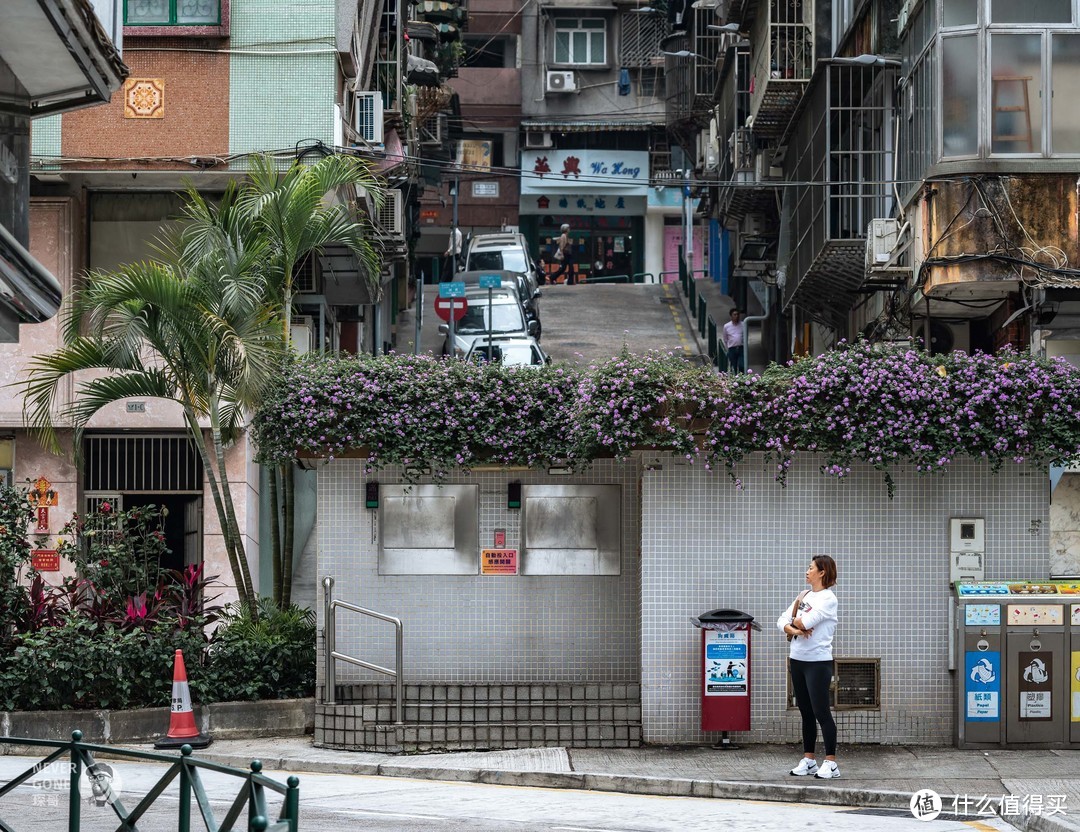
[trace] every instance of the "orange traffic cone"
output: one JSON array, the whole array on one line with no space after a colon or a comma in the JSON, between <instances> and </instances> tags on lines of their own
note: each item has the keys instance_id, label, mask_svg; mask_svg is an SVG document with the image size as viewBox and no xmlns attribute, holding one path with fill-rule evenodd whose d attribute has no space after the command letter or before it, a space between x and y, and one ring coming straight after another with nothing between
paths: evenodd
<instances>
[{"instance_id":1,"label":"orange traffic cone","mask_svg":"<svg viewBox=\"0 0 1080 832\"><path fill-rule=\"evenodd\" d=\"M175 652L174 673L171 702L170 726L167 735L155 743L156 749L171 749L189 745L193 748L206 748L212 743L212 738L200 733L196 725L192 707L188 680L182 651L178 648Z\"/></svg>"}]
</instances>

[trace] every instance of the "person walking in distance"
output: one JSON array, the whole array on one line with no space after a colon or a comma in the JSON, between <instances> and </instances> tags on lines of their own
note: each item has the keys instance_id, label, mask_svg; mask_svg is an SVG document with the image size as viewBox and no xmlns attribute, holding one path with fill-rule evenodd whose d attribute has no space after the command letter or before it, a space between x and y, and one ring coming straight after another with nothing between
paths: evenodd
<instances>
[{"instance_id":1,"label":"person walking in distance","mask_svg":"<svg viewBox=\"0 0 1080 832\"><path fill-rule=\"evenodd\" d=\"M447 250L444 253L444 259L446 264L445 275L441 278L441 282L453 281L456 277L456 273L461 264L461 259L463 244L463 236L459 227L454 227L450 233Z\"/></svg>"},{"instance_id":2,"label":"person walking in distance","mask_svg":"<svg viewBox=\"0 0 1080 832\"><path fill-rule=\"evenodd\" d=\"M818 779L838 778L840 773L836 758L837 729L830 708L830 687L833 674L832 644L837 622L837 599L831 588L836 584L836 563L829 555L814 555L805 575L810 588L799 595L791 606L787 607L777 621L777 627L787 635L790 645L789 665L795 697L802 717L803 757L789 773L796 776L814 775ZM819 723L824 741L825 761L819 766L814 756Z\"/></svg>"},{"instance_id":3,"label":"person walking in distance","mask_svg":"<svg viewBox=\"0 0 1080 832\"><path fill-rule=\"evenodd\" d=\"M555 284L560 276L566 274L566 283L572 285L576 283L576 278L574 270L572 241L570 237L570 225L564 223L561 227L561 235L556 239L554 257L559 264L558 268L551 276L551 283Z\"/></svg>"},{"instance_id":4,"label":"person walking in distance","mask_svg":"<svg viewBox=\"0 0 1080 832\"><path fill-rule=\"evenodd\" d=\"M729 313L730 320L722 326L722 337L727 357L730 373L740 373L744 371L744 355L743 332L740 311L736 308L732 308Z\"/></svg>"}]
</instances>

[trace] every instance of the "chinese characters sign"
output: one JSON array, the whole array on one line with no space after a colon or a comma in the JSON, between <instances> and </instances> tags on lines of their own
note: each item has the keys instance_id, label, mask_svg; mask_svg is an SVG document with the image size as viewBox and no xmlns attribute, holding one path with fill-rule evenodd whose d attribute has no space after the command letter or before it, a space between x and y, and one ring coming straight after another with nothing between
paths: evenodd
<instances>
[{"instance_id":1,"label":"chinese characters sign","mask_svg":"<svg viewBox=\"0 0 1080 832\"><path fill-rule=\"evenodd\" d=\"M482 549L481 554L481 575L518 575L518 549Z\"/></svg>"},{"instance_id":2,"label":"chinese characters sign","mask_svg":"<svg viewBox=\"0 0 1080 832\"><path fill-rule=\"evenodd\" d=\"M646 196L649 182L649 160L647 151L612 151L569 149L547 149L538 151L527 151L522 154L521 189L522 194L536 194L571 191L581 194L617 194Z\"/></svg>"},{"instance_id":3,"label":"chinese characters sign","mask_svg":"<svg viewBox=\"0 0 1080 832\"><path fill-rule=\"evenodd\" d=\"M748 681L748 630L727 631L715 630L705 630L704 672L705 676L705 696L746 696Z\"/></svg>"}]
</instances>

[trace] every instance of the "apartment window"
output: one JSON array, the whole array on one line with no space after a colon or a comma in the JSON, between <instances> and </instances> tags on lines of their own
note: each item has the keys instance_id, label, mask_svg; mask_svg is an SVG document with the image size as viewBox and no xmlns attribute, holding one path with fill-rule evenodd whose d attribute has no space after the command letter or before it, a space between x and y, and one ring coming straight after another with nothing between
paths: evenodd
<instances>
[{"instance_id":1,"label":"apartment window","mask_svg":"<svg viewBox=\"0 0 1080 832\"><path fill-rule=\"evenodd\" d=\"M991 0L991 22L1002 24L1051 24L1070 23L1072 19L1072 0L1025 0L1021 2L1014 0Z\"/></svg>"},{"instance_id":2,"label":"apartment window","mask_svg":"<svg viewBox=\"0 0 1080 832\"><path fill-rule=\"evenodd\" d=\"M978 151L978 77L979 62L978 37L974 35L947 38L942 41L942 87L943 155L947 157L976 155Z\"/></svg>"},{"instance_id":3,"label":"apartment window","mask_svg":"<svg viewBox=\"0 0 1080 832\"><path fill-rule=\"evenodd\" d=\"M991 152L997 154L1027 154L1040 152L1042 148L1042 34L998 34L991 35L990 124Z\"/></svg>"},{"instance_id":4,"label":"apartment window","mask_svg":"<svg viewBox=\"0 0 1080 832\"><path fill-rule=\"evenodd\" d=\"M602 18L560 18L555 20L554 63L559 64L588 65L601 65L607 63L606 48L606 21Z\"/></svg>"},{"instance_id":5,"label":"apartment window","mask_svg":"<svg viewBox=\"0 0 1080 832\"><path fill-rule=\"evenodd\" d=\"M1054 154L1080 155L1080 109L1075 104L1075 91L1080 81L1080 34L1054 34L1052 41L1052 71L1051 84L1052 130L1051 136Z\"/></svg>"},{"instance_id":6,"label":"apartment window","mask_svg":"<svg viewBox=\"0 0 1080 832\"><path fill-rule=\"evenodd\" d=\"M220 24L220 0L125 0L124 9L124 20L126 26L171 26L195 26L216 25Z\"/></svg>"}]
</instances>

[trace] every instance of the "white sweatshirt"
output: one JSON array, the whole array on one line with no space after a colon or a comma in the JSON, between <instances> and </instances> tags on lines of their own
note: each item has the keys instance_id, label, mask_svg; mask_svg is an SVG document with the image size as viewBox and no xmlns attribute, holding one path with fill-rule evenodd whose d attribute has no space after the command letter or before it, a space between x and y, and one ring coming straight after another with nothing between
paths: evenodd
<instances>
[{"instance_id":1,"label":"white sweatshirt","mask_svg":"<svg viewBox=\"0 0 1080 832\"><path fill-rule=\"evenodd\" d=\"M814 630L810 636L797 636L790 641L790 658L802 661L832 661L832 643L837 623L837 599L832 590L827 588L817 592L807 592L800 602L796 617L800 617L804 628ZM777 628L782 632L793 620L791 615L792 605L788 605L777 621Z\"/></svg>"}]
</instances>

